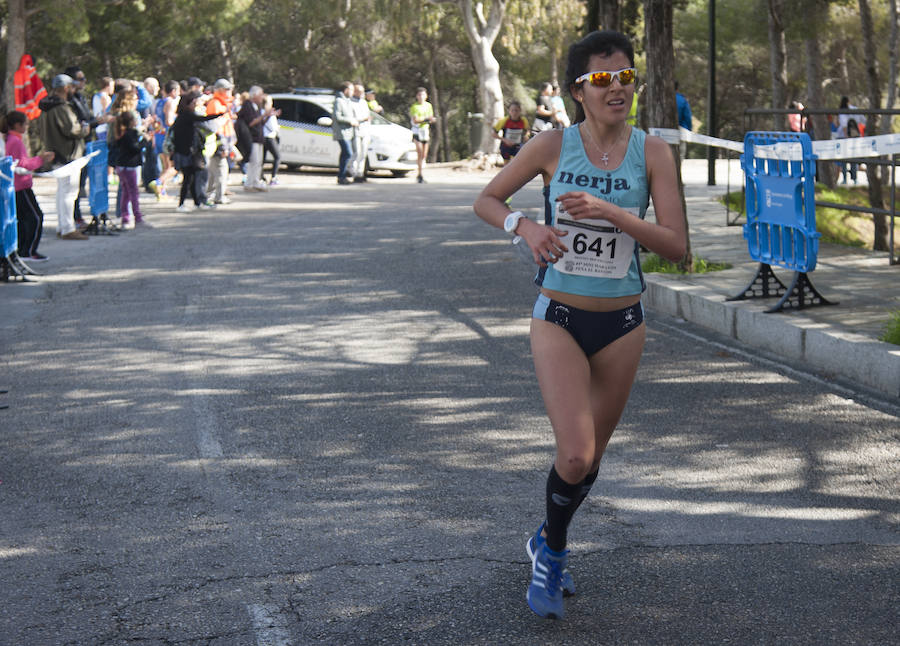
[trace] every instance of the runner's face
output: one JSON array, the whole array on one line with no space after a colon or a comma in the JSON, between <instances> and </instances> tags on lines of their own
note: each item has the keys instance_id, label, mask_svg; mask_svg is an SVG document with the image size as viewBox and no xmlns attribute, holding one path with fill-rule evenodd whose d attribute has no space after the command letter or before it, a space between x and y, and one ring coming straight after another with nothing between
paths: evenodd
<instances>
[{"instance_id":1,"label":"runner's face","mask_svg":"<svg viewBox=\"0 0 900 646\"><path fill-rule=\"evenodd\" d=\"M612 123L626 120L631 107L636 83L631 83L625 86L616 78L607 88L597 87L586 81L577 86L573 94L582 104L585 114L589 117L607 123ZM589 60L588 69L584 72L601 71L615 71L626 68L631 67L631 62L623 52L615 52L610 56L592 55Z\"/></svg>"},{"instance_id":2,"label":"runner's face","mask_svg":"<svg viewBox=\"0 0 900 646\"><path fill-rule=\"evenodd\" d=\"M514 120L518 120L521 115L521 110L519 106L513 106L509 107L509 113L510 117Z\"/></svg>"}]
</instances>

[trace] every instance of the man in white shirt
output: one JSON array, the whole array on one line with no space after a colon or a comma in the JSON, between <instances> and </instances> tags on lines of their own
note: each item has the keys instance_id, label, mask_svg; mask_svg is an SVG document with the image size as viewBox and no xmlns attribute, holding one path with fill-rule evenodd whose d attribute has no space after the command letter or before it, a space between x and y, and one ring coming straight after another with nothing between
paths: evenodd
<instances>
[{"instance_id":1,"label":"man in white shirt","mask_svg":"<svg viewBox=\"0 0 900 646\"><path fill-rule=\"evenodd\" d=\"M371 141L370 129L371 119L369 106L365 98L365 87L360 84L355 84L352 100L353 108L358 126L354 129L353 148L353 158L351 164L351 173L356 183L366 182L366 162L368 149Z\"/></svg>"}]
</instances>

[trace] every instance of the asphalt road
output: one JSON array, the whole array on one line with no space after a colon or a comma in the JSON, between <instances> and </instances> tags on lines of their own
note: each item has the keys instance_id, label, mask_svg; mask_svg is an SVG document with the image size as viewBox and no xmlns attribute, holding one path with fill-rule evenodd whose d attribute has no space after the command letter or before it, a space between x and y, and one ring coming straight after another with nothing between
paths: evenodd
<instances>
[{"instance_id":1,"label":"asphalt road","mask_svg":"<svg viewBox=\"0 0 900 646\"><path fill-rule=\"evenodd\" d=\"M184 216L150 205L155 229L81 242L46 241L48 276L33 284L1 285L0 363L9 410L0 410L0 644L98 644L298 645L307 644L896 644L900 630L899 410L781 365L754 360L754 349L737 347L679 321L648 313L648 345L629 406L609 448L598 482L570 529L571 567L579 590L562 621L539 620L523 600L531 568L523 544L542 518L544 479L552 458L552 437L530 364L527 328L535 288L503 234L482 224L469 208L485 177L445 170L430 172L427 186L405 179L374 179L364 186L339 187L326 174L289 174L286 185L258 197L239 193L225 210ZM533 186L515 199L516 206L537 206L539 197Z\"/></svg>"}]
</instances>

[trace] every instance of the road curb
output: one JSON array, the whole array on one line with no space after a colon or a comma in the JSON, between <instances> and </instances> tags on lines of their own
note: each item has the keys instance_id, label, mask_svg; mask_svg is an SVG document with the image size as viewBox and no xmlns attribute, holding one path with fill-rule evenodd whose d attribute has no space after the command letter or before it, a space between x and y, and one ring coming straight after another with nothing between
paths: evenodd
<instances>
[{"instance_id":1,"label":"road curb","mask_svg":"<svg viewBox=\"0 0 900 646\"><path fill-rule=\"evenodd\" d=\"M900 348L868 337L838 332L819 323L811 323L809 328L800 325L795 312L772 314L748 308L745 302L740 304L725 302L725 297L701 286L685 283L658 275L645 275L647 286L643 301L647 307L710 329L745 344L784 358L805 363L815 370L839 376L893 398L900 399Z\"/></svg>"}]
</instances>

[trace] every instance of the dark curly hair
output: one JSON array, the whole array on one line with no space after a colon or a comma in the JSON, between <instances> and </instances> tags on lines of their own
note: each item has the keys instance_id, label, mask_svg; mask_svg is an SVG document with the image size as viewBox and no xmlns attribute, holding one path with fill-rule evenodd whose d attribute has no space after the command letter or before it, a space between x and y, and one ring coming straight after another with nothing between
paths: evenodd
<instances>
[{"instance_id":1,"label":"dark curly hair","mask_svg":"<svg viewBox=\"0 0 900 646\"><path fill-rule=\"evenodd\" d=\"M565 81L568 92L574 99L573 92L575 85L575 79L591 70L587 69L591 55L610 56L617 52L625 54L633 68L635 63L633 46L628 37L619 32L611 30L593 31L571 46L568 53ZM585 115L581 103L576 100L576 111L574 123L583 122Z\"/></svg>"},{"instance_id":2,"label":"dark curly hair","mask_svg":"<svg viewBox=\"0 0 900 646\"><path fill-rule=\"evenodd\" d=\"M22 111L13 110L6 114L0 122L0 133L7 134L12 127L18 124L27 123L27 116Z\"/></svg>"}]
</instances>

